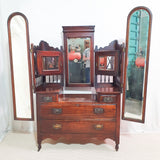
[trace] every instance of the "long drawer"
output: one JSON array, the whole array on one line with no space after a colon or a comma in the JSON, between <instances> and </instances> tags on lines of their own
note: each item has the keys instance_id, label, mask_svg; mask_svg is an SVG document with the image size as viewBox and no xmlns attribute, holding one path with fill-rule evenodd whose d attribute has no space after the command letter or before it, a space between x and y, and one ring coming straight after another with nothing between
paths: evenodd
<instances>
[{"instance_id":1,"label":"long drawer","mask_svg":"<svg viewBox=\"0 0 160 160\"><path fill-rule=\"evenodd\" d=\"M116 117L116 106L114 103L113 105L111 104L108 105L104 104L72 104L65 104L53 103L50 105L46 105L48 104L41 105L40 110L40 118L43 119L73 119L71 120L86 118L92 118L90 117L99 118L111 118L111 119Z\"/></svg>"},{"instance_id":2,"label":"long drawer","mask_svg":"<svg viewBox=\"0 0 160 160\"><path fill-rule=\"evenodd\" d=\"M81 121L67 121L49 120L41 120L40 123L40 132L43 133L48 133L52 134L63 133L91 133L89 134L96 133L101 133L110 134L114 134L115 132L116 125L115 121Z\"/></svg>"}]
</instances>

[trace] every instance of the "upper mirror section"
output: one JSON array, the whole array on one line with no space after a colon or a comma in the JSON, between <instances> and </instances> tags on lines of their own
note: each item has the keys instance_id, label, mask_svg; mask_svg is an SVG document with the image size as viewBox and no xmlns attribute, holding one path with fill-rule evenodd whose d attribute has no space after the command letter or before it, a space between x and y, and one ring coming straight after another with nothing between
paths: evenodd
<instances>
[{"instance_id":1,"label":"upper mirror section","mask_svg":"<svg viewBox=\"0 0 160 160\"><path fill-rule=\"evenodd\" d=\"M39 75L46 75L57 74L61 74L63 71L63 67L62 62L63 64L62 60L63 62L62 53L59 51L42 51L38 50L37 53L37 66Z\"/></svg>"},{"instance_id":2,"label":"upper mirror section","mask_svg":"<svg viewBox=\"0 0 160 160\"><path fill-rule=\"evenodd\" d=\"M94 26L64 26L63 29L64 37L64 41L65 61L65 66L66 86L79 87L77 86L82 87L93 86L94 84L94 76L93 72L94 68L93 61L94 63L94 48L93 50L94 42Z\"/></svg>"},{"instance_id":3,"label":"upper mirror section","mask_svg":"<svg viewBox=\"0 0 160 160\"><path fill-rule=\"evenodd\" d=\"M69 83L90 83L90 38L68 38L67 41L67 49L68 59L68 71Z\"/></svg>"},{"instance_id":4,"label":"upper mirror section","mask_svg":"<svg viewBox=\"0 0 160 160\"><path fill-rule=\"evenodd\" d=\"M59 60L59 57L58 56L52 57L45 57L47 56L43 57L43 71L48 70L59 70L59 65L58 67L59 62L58 64Z\"/></svg>"},{"instance_id":5,"label":"upper mirror section","mask_svg":"<svg viewBox=\"0 0 160 160\"><path fill-rule=\"evenodd\" d=\"M115 65L115 57L113 56L100 56L98 60L99 64L98 62L98 68L99 70L108 71L114 71Z\"/></svg>"},{"instance_id":6,"label":"upper mirror section","mask_svg":"<svg viewBox=\"0 0 160 160\"><path fill-rule=\"evenodd\" d=\"M148 66L149 57L150 39L151 19L151 15L149 10L148 9L143 7L139 7L131 11L128 18L128 26L126 48L126 67L124 84L125 90L124 88L123 101L123 119L133 120L135 121L144 122L145 113L146 95L147 84Z\"/></svg>"},{"instance_id":7,"label":"upper mirror section","mask_svg":"<svg viewBox=\"0 0 160 160\"><path fill-rule=\"evenodd\" d=\"M96 75L100 74L101 75L108 75L117 76L119 68L119 64L118 66L120 53L118 50L98 50L96 51L95 52L95 71Z\"/></svg>"},{"instance_id":8,"label":"upper mirror section","mask_svg":"<svg viewBox=\"0 0 160 160\"><path fill-rule=\"evenodd\" d=\"M16 12L16 13L11 14L8 19L8 32L9 40L10 58L11 68L12 88L13 101L14 111L14 119L19 120L33 120L33 100L32 93L31 74L30 62L29 45L28 24L27 18L21 13Z\"/></svg>"}]
</instances>

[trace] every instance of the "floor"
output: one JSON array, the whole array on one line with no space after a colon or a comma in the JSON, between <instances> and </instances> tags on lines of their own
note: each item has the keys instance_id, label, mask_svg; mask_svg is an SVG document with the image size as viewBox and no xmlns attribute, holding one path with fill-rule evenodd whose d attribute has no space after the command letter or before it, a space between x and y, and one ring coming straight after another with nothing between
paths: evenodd
<instances>
[{"instance_id":1,"label":"floor","mask_svg":"<svg viewBox=\"0 0 160 160\"><path fill-rule=\"evenodd\" d=\"M37 150L35 136L32 134L12 133L8 133L4 139L0 144L0 159L3 160L160 160L160 134L130 134L132 135L123 134L121 135L120 146L118 153L114 149L114 144L111 140L107 140L107 144L98 145L90 144L83 145L75 144L68 145L60 143L55 145L50 144L46 143L42 144L42 148L39 153Z\"/></svg>"},{"instance_id":2,"label":"floor","mask_svg":"<svg viewBox=\"0 0 160 160\"><path fill-rule=\"evenodd\" d=\"M142 101L131 99L127 99L125 103L126 103L125 112L132 113L132 114L141 115L142 111Z\"/></svg>"}]
</instances>

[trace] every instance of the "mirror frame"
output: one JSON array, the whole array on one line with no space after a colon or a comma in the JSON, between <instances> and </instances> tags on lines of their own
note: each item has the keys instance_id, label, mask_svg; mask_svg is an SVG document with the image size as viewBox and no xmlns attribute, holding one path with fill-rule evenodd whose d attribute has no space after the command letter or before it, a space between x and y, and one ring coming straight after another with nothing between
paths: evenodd
<instances>
[{"instance_id":1,"label":"mirror frame","mask_svg":"<svg viewBox=\"0 0 160 160\"><path fill-rule=\"evenodd\" d=\"M149 8L142 6L138 6L140 7L133 8L130 12L127 18L127 26L126 39L125 60L124 77L123 92L122 109L122 118L123 120L127 120L131 121L144 123L145 121L145 117L146 103L147 87L148 75L149 59L150 46L151 32L152 18L152 14L150 10L151 9L147 9ZM144 77L145 75L144 80L144 96L142 108L142 120L130 118L127 117L127 119L124 115L125 111L125 106L126 86L127 69L128 52L129 37L130 21L132 15L135 11L139 10L141 9L145 10L148 14L149 16L149 20L148 37L147 46L146 61L145 72Z\"/></svg>"},{"instance_id":2,"label":"mirror frame","mask_svg":"<svg viewBox=\"0 0 160 160\"><path fill-rule=\"evenodd\" d=\"M8 18L7 24L8 30L8 38L9 44L10 60L11 77L12 89L13 104L14 120L30 120L30 121L34 120L34 116L33 101L32 83L31 69L30 54L30 49L29 34L28 21L26 16L22 13L18 12L15 12L11 14ZM30 103L31 107L31 118L18 118L16 112L16 100L15 95L16 97L15 91L14 76L14 72L13 68L14 68L13 64L13 60L12 45L11 34L11 30L10 26L12 18L16 16L21 16L24 20L25 22L26 32L27 54L28 67L28 71L29 75L28 74L29 80L30 99L31 105Z\"/></svg>"},{"instance_id":3,"label":"mirror frame","mask_svg":"<svg viewBox=\"0 0 160 160\"><path fill-rule=\"evenodd\" d=\"M96 26L63 26L63 32L64 44L65 68L65 82L67 87L83 87L94 86L94 54L94 27ZM68 73L69 75L68 62L67 45L67 39L69 39L70 38L90 38L90 83L69 83L69 78Z\"/></svg>"}]
</instances>

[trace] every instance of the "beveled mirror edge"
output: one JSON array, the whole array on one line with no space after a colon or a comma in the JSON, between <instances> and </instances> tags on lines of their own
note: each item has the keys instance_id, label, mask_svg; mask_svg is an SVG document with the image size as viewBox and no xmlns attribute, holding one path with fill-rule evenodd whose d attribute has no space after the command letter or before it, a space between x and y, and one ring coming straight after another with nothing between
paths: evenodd
<instances>
[{"instance_id":1,"label":"beveled mirror edge","mask_svg":"<svg viewBox=\"0 0 160 160\"><path fill-rule=\"evenodd\" d=\"M30 46L29 35L28 20L26 16L22 13L18 12L15 12L13 13L9 16L7 21L8 33L9 50L10 56L10 62L11 76L12 92L13 104L14 120L22 120L33 121L34 119L34 114L33 103L33 99L32 82L32 74L31 69L30 52ZM13 65L12 48L11 33L11 31L10 24L13 17L18 15L22 17L23 17L24 21L25 21L26 33L27 52L28 69L29 75L28 74L29 78L29 85L30 95L31 111L31 118L18 118L16 112L17 114L16 110L16 106L15 93L14 76Z\"/></svg>"},{"instance_id":2,"label":"beveled mirror edge","mask_svg":"<svg viewBox=\"0 0 160 160\"><path fill-rule=\"evenodd\" d=\"M151 33L152 18L152 14L149 8L148 8L144 6L140 6L133 8L129 13L127 19L127 23L126 38L125 59L124 72L123 83L124 81L123 86L123 90L122 107L122 119L125 120L137 122L144 123L145 121L146 102L147 90L148 76L149 60L150 47ZM143 105L142 116L142 120L130 118L126 118L124 115L125 107L125 98L126 92L125 94L126 86L126 81L127 71L127 67L128 51L129 32L129 26L131 15L137 10L139 10L142 9L146 11L149 15L149 20L148 37L147 46L146 63L145 75L144 88L144 94Z\"/></svg>"}]
</instances>

